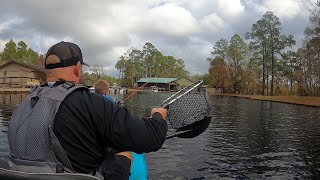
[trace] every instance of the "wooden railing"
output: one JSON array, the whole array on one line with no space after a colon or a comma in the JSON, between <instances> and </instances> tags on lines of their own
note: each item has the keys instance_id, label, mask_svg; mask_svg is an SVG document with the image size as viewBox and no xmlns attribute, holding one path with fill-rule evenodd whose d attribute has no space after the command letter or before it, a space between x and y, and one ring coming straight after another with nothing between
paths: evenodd
<instances>
[{"instance_id":1,"label":"wooden railing","mask_svg":"<svg viewBox=\"0 0 320 180\"><path fill-rule=\"evenodd\" d=\"M40 80L39 78L31 77L10 77L6 76L8 77L0 77L0 88L24 88L36 85L36 84L40 84ZM93 86L95 82L94 80L90 79L85 79L85 84L89 86ZM32 82L34 83L31 83Z\"/></svg>"},{"instance_id":2,"label":"wooden railing","mask_svg":"<svg viewBox=\"0 0 320 180\"><path fill-rule=\"evenodd\" d=\"M39 78L29 77L0 77L0 87L3 88L23 88L37 84L41 83ZM29 82L34 82L32 83L27 83Z\"/></svg>"}]
</instances>

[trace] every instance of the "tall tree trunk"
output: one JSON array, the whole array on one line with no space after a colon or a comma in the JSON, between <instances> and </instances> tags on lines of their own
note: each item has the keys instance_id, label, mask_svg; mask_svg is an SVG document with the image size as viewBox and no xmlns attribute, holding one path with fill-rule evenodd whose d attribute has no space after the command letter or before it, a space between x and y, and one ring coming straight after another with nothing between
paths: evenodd
<instances>
[{"instance_id":1,"label":"tall tree trunk","mask_svg":"<svg viewBox=\"0 0 320 180\"><path fill-rule=\"evenodd\" d=\"M272 59L271 66L271 90L270 95L273 96L274 94L274 89L273 91L274 85L274 48L273 35L270 23L269 25L270 29L271 41L271 54L272 52L271 57L272 58L271 61Z\"/></svg>"},{"instance_id":2,"label":"tall tree trunk","mask_svg":"<svg viewBox=\"0 0 320 180\"><path fill-rule=\"evenodd\" d=\"M308 90L311 95L312 93L312 80L310 78L309 83Z\"/></svg>"},{"instance_id":3,"label":"tall tree trunk","mask_svg":"<svg viewBox=\"0 0 320 180\"><path fill-rule=\"evenodd\" d=\"M266 86L267 94L266 94L268 97L269 93L269 73L268 66L266 66Z\"/></svg>"},{"instance_id":4,"label":"tall tree trunk","mask_svg":"<svg viewBox=\"0 0 320 180\"><path fill-rule=\"evenodd\" d=\"M262 57L263 63L263 73L262 88L262 95L265 95L265 47L263 47L263 53Z\"/></svg>"},{"instance_id":5,"label":"tall tree trunk","mask_svg":"<svg viewBox=\"0 0 320 180\"><path fill-rule=\"evenodd\" d=\"M131 80L131 87L134 87L134 77L132 75Z\"/></svg>"},{"instance_id":6,"label":"tall tree trunk","mask_svg":"<svg viewBox=\"0 0 320 180\"><path fill-rule=\"evenodd\" d=\"M271 42L270 40L271 46L271 90L270 95L273 96L274 92L273 88L274 86L274 45L273 38L273 34L270 22L269 23L270 38Z\"/></svg>"},{"instance_id":7,"label":"tall tree trunk","mask_svg":"<svg viewBox=\"0 0 320 180\"><path fill-rule=\"evenodd\" d=\"M235 59L233 59L234 63L234 68L235 66L234 73L234 89L236 95L237 93L237 64Z\"/></svg>"},{"instance_id":8,"label":"tall tree trunk","mask_svg":"<svg viewBox=\"0 0 320 180\"><path fill-rule=\"evenodd\" d=\"M290 81L290 92L292 95L293 89L292 91L293 87L293 78L291 76Z\"/></svg>"},{"instance_id":9,"label":"tall tree trunk","mask_svg":"<svg viewBox=\"0 0 320 180\"><path fill-rule=\"evenodd\" d=\"M273 96L274 94L274 89L273 91L274 85L274 57L273 46L272 48L272 58L271 73L271 90L270 95Z\"/></svg>"}]
</instances>

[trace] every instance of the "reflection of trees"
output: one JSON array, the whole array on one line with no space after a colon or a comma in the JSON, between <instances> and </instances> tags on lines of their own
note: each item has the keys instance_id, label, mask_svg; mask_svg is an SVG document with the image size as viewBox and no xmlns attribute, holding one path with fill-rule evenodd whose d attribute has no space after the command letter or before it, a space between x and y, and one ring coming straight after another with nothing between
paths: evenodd
<instances>
[{"instance_id":1,"label":"reflection of trees","mask_svg":"<svg viewBox=\"0 0 320 180\"><path fill-rule=\"evenodd\" d=\"M0 94L0 110L1 124L5 126L7 126L10 119L13 111L15 107L21 103L23 101L24 101L27 96L27 93L3 93L5 94Z\"/></svg>"},{"instance_id":2,"label":"reflection of trees","mask_svg":"<svg viewBox=\"0 0 320 180\"><path fill-rule=\"evenodd\" d=\"M2 119L1 124L4 126L8 126L8 123L10 119L12 114L12 110L6 110L2 109L0 112Z\"/></svg>"},{"instance_id":3,"label":"reflection of trees","mask_svg":"<svg viewBox=\"0 0 320 180\"><path fill-rule=\"evenodd\" d=\"M272 110L272 106L267 102L249 100L240 98L230 97L222 97L216 96L213 100L213 111L216 115L214 116L215 122L219 122L218 126L221 126L220 136L223 137L226 142L237 146L237 148L246 150L248 154L249 156L270 151L270 149L264 147L274 147L272 146L274 135L274 131L275 125L271 117L273 116Z\"/></svg>"},{"instance_id":4,"label":"reflection of trees","mask_svg":"<svg viewBox=\"0 0 320 180\"><path fill-rule=\"evenodd\" d=\"M129 110L132 113L138 116L141 116L146 117L150 116L151 109L155 107L160 107L162 102L171 95L173 94L171 93L161 93L143 92L138 92L136 95L132 96L126 101L124 102L123 106Z\"/></svg>"},{"instance_id":5,"label":"reflection of trees","mask_svg":"<svg viewBox=\"0 0 320 180\"><path fill-rule=\"evenodd\" d=\"M301 117L292 125L293 133L295 141L295 146L301 158L304 163L303 167L306 175L311 178L316 179L320 178L320 140L319 142L320 134L320 123L319 119L320 115L320 110L317 108L304 107L300 106L296 106L294 117Z\"/></svg>"},{"instance_id":6,"label":"reflection of trees","mask_svg":"<svg viewBox=\"0 0 320 180\"><path fill-rule=\"evenodd\" d=\"M275 125L273 121L273 113L272 109L273 109L272 103L268 102L257 101L253 101L255 102L256 109L252 105L247 109L255 109L256 112L250 111L249 116L253 114L253 113L256 114L256 119L252 119L252 118L249 119L250 123L254 123L253 124L249 124L249 129L253 130L252 131L248 131L247 137L250 137L254 140L249 142L253 143L248 146L254 148L251 148L253 154L256 155L266 153L272 151L276 151L273 142L274 135L273 135L275 127Z\"/></svg>"},{"instance_id":7,"label":"reflection of trees","mask_svg":"<svg viewBox=\"0 0 320 180\"><path fill-rule=\"evenodd\" d=\"M308 111L313 108L298 106L303 112L298 112L294 105L290 105L284 104L250 100L239 98L214 96L212 99L213 109L213 121L211 127L215 127L210 132L211 136L201 137L206 139L207 144L206 148L207 156L205 163L209 165L212 172L221 174L225 170L226 176L230 177L229 169L234 169L235 173L250 177L260 178L272 174L281 177L292 177L296 176L303 177L310 177L310 171L312 171L313 177L319 176L319 172L316 172L320 165L320 145L319 141L320 133L319 129L320 125L319 121L320 111L316 109L317 113ZM301 155L305 158L307 163L302 162ZM308 116L314 116L310 123ZM308 115L303 117L302 113ZM307 124L304 123L307 119Z\"/></svg>"}]
</instances>

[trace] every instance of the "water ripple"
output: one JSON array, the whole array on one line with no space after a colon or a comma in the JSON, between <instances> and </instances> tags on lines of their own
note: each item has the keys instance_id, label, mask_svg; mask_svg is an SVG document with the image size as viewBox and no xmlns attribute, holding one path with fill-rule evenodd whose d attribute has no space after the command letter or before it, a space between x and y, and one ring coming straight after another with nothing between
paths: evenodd
<instances>
[{"instance_id":1,"label":"water ripple","mask_svg":"<svg viewBox=\"0 0 320 180\"><path fill-rule=\"evenodd\" d=\"M186 139L174 138L167 140L159 151L147 154L147 160L149 169L150 179L171 179L180 180L188 179L192 180L209 179L237 179L241 180L248 179L320 179L320 109L295 105L229 97L223 97L213 96L209 98L212 105L212 120L207 130L199 136L191 139ZM159 106L164 99L170 95L170 93L159 93L155 94L147 93L137 93L139 94L124 104L128 109L139 116L149 116L151 108ZM7 154L9 149L7 139L7 125L11 115L12 109L8 106L2 105L0 111L0 156ZM173 134L174 130L170 129L168 134ZM12 99L12 97L4 99Z\"/></svg>"}]
</instances>

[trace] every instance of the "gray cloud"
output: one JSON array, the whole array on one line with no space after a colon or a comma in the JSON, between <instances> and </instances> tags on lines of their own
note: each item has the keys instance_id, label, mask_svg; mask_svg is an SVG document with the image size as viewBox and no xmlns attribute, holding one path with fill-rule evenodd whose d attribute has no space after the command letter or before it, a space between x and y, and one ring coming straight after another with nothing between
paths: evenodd
<instances>
[{"instance_id":1,"label":"gray cloud","mask_svg":"<svg viewBox=\"0 0 320 180\"><path fill-rule=\"evenodd\" d=\"M118 72L113 68L119 57L130 47L141 49L145 42L151 42L166 55L172 55L185 61L186 68L192 73L206 73L209 67L206 57L210 57L213 43L223 37L228 39L236 33L243 35L250 30L252 24L258 20L266 10L275 10L279 15L284 26L283 31L296 35L298 41L302 41L303 31L307 21L307 13L315 0L285 0L281 1L275 0L261 0L257 1L249 0L199 0L195 1L179 0L143 0L135 1L129 0L107 1L102 0L94 1L60 0L50 1L32 0L28 1L8 0L2 0L0 8L0 48L3 49L5 43L10 39L17 41L23 40L32 48L41 53L45 53L51 45L62 40L75 42L82 48L84 56L90 64L100 64L109 68L110 75L118 76ZM288 15L286 7L291 7L291 11Z\"/></svg>"}]
</instances>

